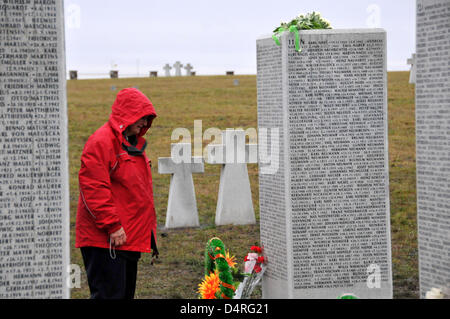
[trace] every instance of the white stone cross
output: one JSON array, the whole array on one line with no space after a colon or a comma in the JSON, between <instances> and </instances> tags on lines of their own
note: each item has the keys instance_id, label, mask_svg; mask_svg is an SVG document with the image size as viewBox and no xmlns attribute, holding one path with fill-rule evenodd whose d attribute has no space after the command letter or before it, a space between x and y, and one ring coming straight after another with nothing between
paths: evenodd
<instances>
[{"instance_id":1,"label":"white stone cross","mask_svg":"<svg viewBox=\"0 0 450 319\"><path fill-rule=\"evenodd\" d=\"M183 64L181 64L178 60L173 66L175 69L175 76L182 76L181 71L182 66L183 68Z\"/></svg>"},{"instance_id":2,"label":"white stone cross","mask_svg":"<svg viewBox=\"0 0 450 319\"><path fill-rule=\"evenodd\" d=\"M416 54L412 54L412 56L411 58L407 60L407 64L410 65L411 65L410 78L409 83L411 84L415 84L416 82L416 72L417 68L416 63Z\"/></svg>"},{"instance_id":3,"label":"white stone cross","mask_svg":"<svg viewBox=\"0 0 450 319\"><path fill-rule=\"evenodd\" d=\"M172 68L169 64L166 64L163 68L165 71L165 75L166 77L170 77L171 76L170 71Z\"/></svg>"},{"instance_id":4,"label":"white stone cross","mask_svg":"<svg viewBox=\"0 0 450 319\"><path fill-rule=\"evenodd\" d=\"M208 158L207 163L212 164L222 164L221 170L219 190L215 221L216 225L243 225L256 223L252 199L250 184L247 167L247 163L257 163L257 144L245 144L245 131L241 130L232 130L228 129L222 133L222 145L208 145Z\"/></svg>"},{"instance_id":5,"label":"white stone cross","mask_svg":"<svg viewBox=\"0 0 450 319\"><path fill-rule=\"evenodd\" d=\"M172 144L171 157L158 159L158 174L172 174L170 184L167 210L165 228L198 227L199 222L195 191L192 174L195 173L204 173L204 165L203 161L191 156L191 143ZM185 161L187 155L189 159Z\"/></svg>"},{"instance_id":6,"label":"white stone cross","mask_svg":"<svg viewBox=\"0 0 450 319\"><path fill-rule=\"evenodd\" d=\"M187 76L191 76L191 72L193 68L194 67L189 64L191 63L189 63L183 68L186 69L186 74Z\"/></svg>"}]
</instances>

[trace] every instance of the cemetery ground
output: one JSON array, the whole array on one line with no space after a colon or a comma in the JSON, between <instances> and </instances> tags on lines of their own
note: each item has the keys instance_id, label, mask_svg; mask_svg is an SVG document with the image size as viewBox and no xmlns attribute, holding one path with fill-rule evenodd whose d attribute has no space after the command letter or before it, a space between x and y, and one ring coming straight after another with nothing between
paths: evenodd
<instances>
[{"instance_id":1,"label":"cemetery ground","mask_svg":"<svg viewBox=\"0 0 450 319\"><path fill-rule=\"evenodd\" d=\"M170 175L158 175L157 170L158 157L170 157L171 134L175 128L188 128L194 137L194 120L203 120L203 132L209 128L257 128L256 76L197 76L189 77L118 79L68 81L70 188L71 232L71 263L80 265L82 270L81 288L72 289L71 298L89 298L89 291L80 250L74 248L75 234L75 219L78 200L78 173L81 153L85 143L91 134L108 120L113 102L119 90L128 87L137 87L147 95L155 106L158 116L146 137L148 143L147 154L153 164L152 170L155 202L158 222L157 238L160 255L152 267L150 254L144 254L139 263L136 298L198 298L197 289L204 276L203 272L205 243L212 237L219 236L242 268L245 256L252 245L259 243L259 225L239 226L215 226L214 222L220 175L220 165L205 165L205 174L193 174L201 227L197 229L164 229L170 179ZM415 138L414 86L408 83L410 72L388 72L389 111L390 206L391 213L392 255L394 298L419 298L416 209ZM250 163L248 167L256 219L259 220L258 179L258 166ZM252 298L261 298L261 291L257 289ZM234 85L234 79L239 79L239 86ZM212 141L203 141L204 147Z\"/></svg>"}]
</instances>

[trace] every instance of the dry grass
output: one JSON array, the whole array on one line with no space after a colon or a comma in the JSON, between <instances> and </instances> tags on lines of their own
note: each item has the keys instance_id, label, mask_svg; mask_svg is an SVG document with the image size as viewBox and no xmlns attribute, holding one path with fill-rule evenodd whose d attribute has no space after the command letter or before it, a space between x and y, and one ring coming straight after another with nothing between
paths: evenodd
<instances>
[{"instance_id":1,"label":"dry grass","mask_svg":"<svg viewBox=\"0 0 450 319\"><path fill-rule=\"evenodd\" d=\"M419 298L418 273L418 263L416 193L415 128L415 101L414 86L409 84L409 72L391 72L389 76L389 142L390 176L391 225L394 292L394 296L398 298Z\"/></svg>"},{"instance_id":2,"label":"dry grass","mask_svg":"<svg viewBox=\"0 0 450 319\"><path fill-rule=\"evenodd\" d=\"M155 200L159 225L164 225L170 176L157 174L157 158L170 155L171 134L174 128L181 127L189 129L193 137L194 120L203 120L203 131L214 126L220 129L233 128L257 128L256 76L237 76L233 77L218 76L214 77L195 77L68 81L70 181L72 248L72 262L83 266L80 251L74 248L74 227L78 194L77 174L80 166L79 160L83 146L90 135L108 119L111 106L119 89L136 86L151 99L159 116L146 137L149 143L147 154L154 164L153 173ZM162 230L158 232L160 259L151 267L149 256L145 256L140 260L136 298L197 298L196 290L203 277L203 258L204 246L209 238L219 235L241 264L249 247L259 241L259 225L214 227L215 212L219 183L220 168L216 165L205 165L205 174L194 175L201 229ZM389 133L391 173L391 200L394 290L395 298L418 297L415 183L414 93L412 86L408 84L409 73L405 72L389 73ZM258 177L256 165L248 165L256 217L259 221ZM83 272L82 289L72 289L72 298L89 298L89 290ZM234 79L240 79L240 86L233 85ZM261 297L258 290L253 297Z\"/></svg>"}]
</instances>

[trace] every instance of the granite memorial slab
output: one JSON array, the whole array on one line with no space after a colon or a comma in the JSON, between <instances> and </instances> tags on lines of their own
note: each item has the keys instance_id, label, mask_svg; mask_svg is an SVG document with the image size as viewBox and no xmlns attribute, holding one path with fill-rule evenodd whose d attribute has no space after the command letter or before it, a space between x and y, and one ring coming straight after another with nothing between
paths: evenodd
<instances>
[{"instance_id":1,"label":"granite memorial slab","mask_svg":"<svg viewBox=\"0 0 450 319\"><path fill-rule=\"evenodd\" d=\"M70 259L69 234L70 220L68 170L68 144L64 25L64 13L62 1L30 1L12 0L2 2L0 13L0 232L0 299L29 299L70 298L70 291L67 282Z\"/></svg>"},{"instance_id":2,"label":"granite memorial slab","mask_svg":"<svg viewBox=\"0 0 450 319\"><path fill-rule=\"evenodd\" d=\"M350 292L361 298L392 298L392 284L389 191L387 107L386 32L380 29L351 29L346 30L322 30L300 31L301 52L296 52L294 34L286 32L281 36L281 46L277 46L270 35L257 39L257 75L258 131L279 131L279 160L276 170L268 170L260 160L259 184L261 241L269 261L263 282L263 298L335 298ZM271 145L259 142L259 149L271 149Z\"/></svg>"},{"instance_id":3,"label":"granite memorial slab","mask_svg":"<svg viewBox=\"0 0 450 319\"><path fill-rule=\"evenodd\" d=\"M425 299L426 292L434 288L450 291L450 141L450 23L450 0L417 0L416 51L416 152L418 231L420 296Z\"/></svg>"}]
</instances>

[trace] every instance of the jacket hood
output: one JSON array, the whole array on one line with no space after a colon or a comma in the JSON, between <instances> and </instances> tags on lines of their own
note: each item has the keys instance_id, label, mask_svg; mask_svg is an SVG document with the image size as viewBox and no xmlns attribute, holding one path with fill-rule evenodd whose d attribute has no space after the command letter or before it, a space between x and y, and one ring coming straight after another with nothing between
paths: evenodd
<instances>
[{"instance_id":1,"label":"jacket hood","mask_svg":"<svg viewBox=\"0 0 450 319\"><path fill-rule=\"evenodd\" d=\"M148 122L147 127L142 128L141 132L139 133L139 137L144 135L152 125L152 121L157 115L152 103L142 92L134 88L128 88L122 90L118 93L115 101L112 107L112 112L109 120L112 128L121 135L125 131L127 127L133 124L143 117L148 116L154 117Z\"/></svg>"}]
</instances>

